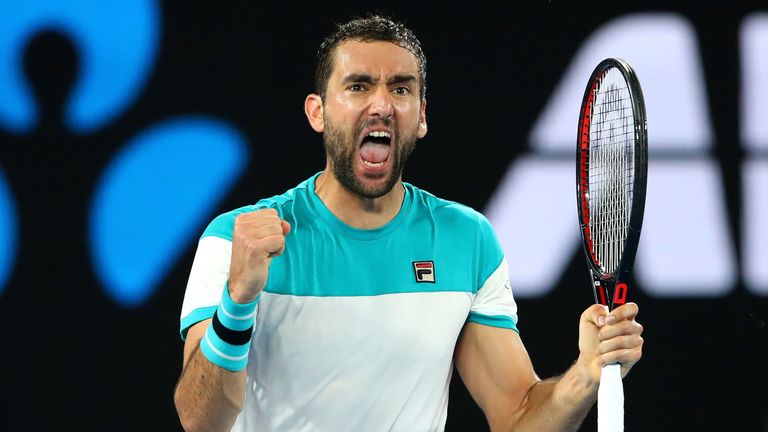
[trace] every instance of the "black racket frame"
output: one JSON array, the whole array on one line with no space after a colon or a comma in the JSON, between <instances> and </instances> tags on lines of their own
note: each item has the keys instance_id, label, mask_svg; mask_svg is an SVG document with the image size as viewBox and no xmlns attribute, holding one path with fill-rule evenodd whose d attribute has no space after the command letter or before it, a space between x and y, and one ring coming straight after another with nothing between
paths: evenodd
<instances>
[{"instance_id":1,"label":"black racket frame","mask_svg":"<svg viewBox=\"0 0 768 432\"><path fill-rule=\"evenodd\" d=\"M647 178L647 123L643 93L636 75L629 63L619 58L607 58L598 64L590 77L583 96L579 119L577 142L576 169L576 184L578 215L583 248L588 264L589 277L593 287L595 302L608 306L610 310L626 303L629 281L639 241L644 213ZM609 68L615 68L621 72L627 83L635 119L634 126L634 158L635 167L633 189L633 198L627 237L622 257L614 273L609 275L603 273L590 250L589 206L588 197L588 167L584 168L589 159L590 117L595 88L599 85L599 81Z\"/></svg>"}]
</instances>

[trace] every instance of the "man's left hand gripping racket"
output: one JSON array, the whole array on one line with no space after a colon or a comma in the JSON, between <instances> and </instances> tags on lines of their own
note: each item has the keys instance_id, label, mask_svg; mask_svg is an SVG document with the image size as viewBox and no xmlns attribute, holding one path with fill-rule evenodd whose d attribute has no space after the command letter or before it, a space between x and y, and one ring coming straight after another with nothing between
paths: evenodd
<instances>
[{"instance_id":1,"label":"man's left hand gripping racket","mask_svg":"<svg viewBox=\"0 0 768 432\"><path fill-rule=\"evenodd\" d=\"M647 133L645 109L641 88L634 72L628 63L620 59L609 58L601 62L592 73L584 93L578 127L576 182L579 218L583 243L596 302L606 306L611 310L626 303L629 279L640 235L645 202L647 171ZM623 390L619 364L603 366L598 394L598 432L623 431Z\"/></svg>"}]
</instances>

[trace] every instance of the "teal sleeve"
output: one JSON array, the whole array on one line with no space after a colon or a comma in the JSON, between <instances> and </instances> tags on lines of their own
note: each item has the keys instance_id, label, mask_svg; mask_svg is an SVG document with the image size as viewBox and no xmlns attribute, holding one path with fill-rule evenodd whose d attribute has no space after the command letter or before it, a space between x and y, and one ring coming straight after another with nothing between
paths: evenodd
<instances>
[{"instance_id":1,"label":"teal sleeve","mask_svg":"<svg viewBox=\"0 0 768 432\"><path fill-rule=\"evenodd\" d=\"M515 318L507 315L485 315L475 312L470 312L467 322L472 322L483 325L514 330L515 332L519 333L519 332Z\"/></svg>"},{"instance_id":2,"label":"teal sleeve","mask_svg":"<svg viewBox=\"0 0 768 432\"><path fill-rule=\"evenodd\" d=\"M195 324L201 321L212 318L218 306L210 306L199 308L194 310L186 316L181 319L180 324L180 333L182 341L186 340L187 333L190 327Z\"/></svg>"},{"instance_id":3,"label":"teal sleeve","mask_svg":"<svg viewBox=\"0 0 768 432\"><path fill-rule=\"evenodd\" d=\"M489 277L498 267L504 257L504 254L499 241L490 222L484 215L477 213L478 231L477 240L478 262L478 269L477 290L481 287Z\"/></svg>"}]
</instances>

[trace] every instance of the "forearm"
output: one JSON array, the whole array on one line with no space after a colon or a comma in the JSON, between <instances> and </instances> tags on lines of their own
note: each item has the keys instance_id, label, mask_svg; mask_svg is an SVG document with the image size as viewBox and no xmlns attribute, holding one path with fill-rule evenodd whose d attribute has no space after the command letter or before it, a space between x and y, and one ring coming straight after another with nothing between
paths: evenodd
<instances>
[{"instance_id":1,"label":"forearm","mask_svg":"<svg viewBox=\"0 0 768 432\"><path fill-rule=\"evenodd\" d=\"M522 408L512 419L509 430L520 431L577 431L596 399L597 393L597 384L581 372L574 365L565 374L558 378L538 382L530 389Z\"/></svg>"},{"instance_id":2,"label":"forearm","mask_svg":"<svg viewBox=\"0 0 768 432\"><path fill-rule=\"evenodd\" d=\"M242 409L245 391L246 371L232 372L222 368L210 362L199 348L196 348L184 369L177 385L174 397L176 408L183 427L188 431L229 431L238 415Z\"/></svg>"}]
</instances>

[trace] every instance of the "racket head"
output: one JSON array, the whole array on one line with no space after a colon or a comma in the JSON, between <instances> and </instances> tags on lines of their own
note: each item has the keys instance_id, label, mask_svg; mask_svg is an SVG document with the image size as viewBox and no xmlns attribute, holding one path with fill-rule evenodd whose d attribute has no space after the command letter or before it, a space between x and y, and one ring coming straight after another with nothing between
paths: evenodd
<instances>
[{"instance_id":1,"label":"racket head","mask_svg":"<svg viewBox=\"0 0 768 432\"><path fill-rule=\"evenodd\" d=\"M644 100L640 84L632 67L623 59L609 58L599 63L591 75L584 92L578 124L576 177L577 206L583 247L587 260L596 302L606 305L611 309L626 302L628 284L639 240L644 212L647 177L647 125Z\"/></svg>"}]
</instances>

